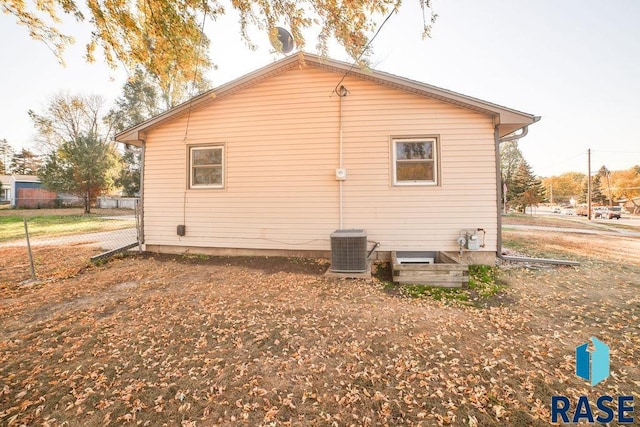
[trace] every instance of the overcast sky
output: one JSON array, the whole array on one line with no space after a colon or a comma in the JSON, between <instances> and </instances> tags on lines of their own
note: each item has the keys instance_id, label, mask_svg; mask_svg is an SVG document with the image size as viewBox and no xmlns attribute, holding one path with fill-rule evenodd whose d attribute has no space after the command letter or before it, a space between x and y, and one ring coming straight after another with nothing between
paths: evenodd
<instances>
[{"instance_id":1,"label":"overcast sky","mask_svg":"<svg viewBox=\"0 0 640 427\"><path fill-rule=\"evenodd\" d=\"M542 117L541 121L530 127L529 135L520 141L520 148L537 175L546 176L572 171L587 172L587 148L592 148L592 169L596 170L604 164L610 169L625 169L640 163L640 138L635 131L640 121L640 0L593 1L589 0L433 0L435 12L439 15L430 39L421 40L422 15L417 0L405 0L398 14L391 17L374 42L373 68L448 89ZM0 55L3 59L0 69L0 138L5 138L16 148L33 147L34 130L27 114L28 109L42 110L48 98L60 91L102 95L110 103L118 96L127 75L123 70L109 70L103 63L85 64L82 58L88 27L76 24L67 26L79 42L65 52L67 67L63 68L44 44L31 40L23 27L18 26L12 16L0 15ZM224 19L206 22L206 29L212 39L210 56L219 67L208 75L216 86L275 61L281 57L271 51L266 35L254 32L254 41L260 48L252 52L241 41L236 18L231 16ZM306 50L315 54L315 32L309 31ZM340 48L333 46L329 56L341 60L349 60Z\"/></svg>"}]
</instances>

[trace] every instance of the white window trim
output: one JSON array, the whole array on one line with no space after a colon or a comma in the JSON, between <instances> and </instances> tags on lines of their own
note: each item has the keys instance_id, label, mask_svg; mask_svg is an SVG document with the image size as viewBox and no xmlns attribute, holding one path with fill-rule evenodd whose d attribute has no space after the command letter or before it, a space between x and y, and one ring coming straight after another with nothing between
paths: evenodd
<instances>
[{"instance_id":1,"label":"white window trim","mask_svg":"<svg viewBox=\"0 0 640 427\"><path fill-rule=\"evenodd\" d=\"M225 182L225 167L226 165L225 148L223 144L214 144L210 145L194 145L188 147L188 152L189 162L188 175L189 189L219 189L224 188ZM193 184L193 150L197 150L201 149L221 149L221 157L222 161L221 166L222 170L221 177L221 184Z\"/></svg>"},{"instance_id":2,"label":"white window trim","mask_svg":"<svg viewBox=\"0 0 640 427\"><path fill-rule=\"evenodd\" d=\"M439 146L437 137L430 136L428 137L391 137L392 163L392 181L394 186L438 186L439 168L439 164L438 160L439 156ZM433 154L434 176L434 180L397 180L397 151L396 144L404 142L426 142L428 141L433 143Z\"/></svg>"}]
</instances>

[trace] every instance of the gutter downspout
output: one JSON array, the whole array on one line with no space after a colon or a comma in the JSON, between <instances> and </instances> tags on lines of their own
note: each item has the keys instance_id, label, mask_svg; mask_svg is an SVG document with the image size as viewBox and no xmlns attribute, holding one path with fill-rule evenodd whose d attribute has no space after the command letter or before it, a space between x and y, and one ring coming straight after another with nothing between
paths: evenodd
<instances>
[{"instance_id":1,"label":"gutter downspout","mask_svg":"<svg viewBox=\"0 0 640 427\"><path fill-rule=\"evenodd\" d=\"M500 143L507 142L524 137L528 132L528 126L525 126L521 134L500 138L497 124L494 128L495 150L496 154L497 202L497 249L496 253L497 257L505 261L514 262L531 262L558 265L579 266L580 262L574 261L539 258L523 257L505 256L502 252L502 214L501 203L503 198L501 177L500 154ZM540 117L535 117L534 123L538 121Z\"/></svg>"},{"instance_id":2,"label":"gutter downspout","mask_svg":"<svg viewBox=\"0 0 640 427\"><path fill-rule=\"evenodd\" d=\"M144 230L145 232L144 221L145 216L144 213L144 182L145 160L146 144L146 140L143 136L139 136L139 140L142 144L141 147L141 155L140 184L140 194L139 211L140 219L139 242L139 246L145 243L145 239Z\"/></svg>"}]
</instances>

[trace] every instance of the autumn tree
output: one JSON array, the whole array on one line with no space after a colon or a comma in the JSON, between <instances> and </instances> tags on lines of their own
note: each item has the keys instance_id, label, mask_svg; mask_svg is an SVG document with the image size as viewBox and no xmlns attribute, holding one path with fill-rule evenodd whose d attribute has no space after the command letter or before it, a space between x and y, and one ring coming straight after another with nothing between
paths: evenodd
<instances>
[{"instance_id":1,"label":"autumn tree","mask_svg":"<svg viewBox=\"0 0 640 427\"><path fill-rule=\"evenodd\" d=\"M621 199L625 199L632 202L634 206L634 213L640 211L640 205L637 199L640 198L640 166L635 166L626 170L616 171L612 173L612 191L614 198Z\"/></svg>"},{"instance_id":2,"label":"autumn tree","mask_svg":"<svg viewBox=\"0 0 640 427\"><path fill-rule=\"evenodd\" d=\"M99 138L109 140L113 133L113 124L107 115L105 99L98 95L86 95L62 93L57 93L49 99L43 111L39 113L32 110L27 111L38 133L38 141L45 152L55 151L65 141L75 140L83 135L95 135Z\"/></svg>"},{"instance_id":3,"label":"autumn tree","mask_svg":"<svg viewBox=\"0 0 640 427\"><path fill-rule=\"evenodd\" d=\"M75 195L83 199L85 213L90 213L91 202L103 192L113 187L114 181L118 174L118 156L113 144L106 143L98 139L96 135L80 135L75 139L63 142L56 150L48 155L44 165L38 175L45 187L55 192L68 193Z\"/></svg>"},{"instance_id":4,"label":"autumn tree","mask_svg":"<svg viewBox=\"0 0 640 427\"><path fill-rule=\"evenodd\" d=\"M12 156L9 169L11 173L19 175L36 175L42 164L40 157L30 150L23 148Z\"/></svg>"},{"instance_id":5,"label":"autumn tree","mask_svg":"<svg viewBox=\"0 0 640 427\"><path fill-rule=\"evenodd\" d=\"M563 174L542 179L542 184L549 199L553 198L552 202L561 203L568 203L573 196L578 196L582 193L583 183L586 182L586 175L578 172L568 172Z\"/></svg>"},{"instance_id":6,"label":"autumn tree","mask_svg":"<svg viewBox=\"0 0 640 427\"><path fill-rule=\"evenodd\" d=\"M32 38L45 42L62 63L64 47L74 42L73 38L61 32L59 26L61 14L89 23L91 39L86 48L86 59L93 62L98 47L107 63L114 67L123 64L132 75L139 66L157 78L163 90L169 93L189 82L201 82L211 63L208 53L210 42L204 31L205 26L232 10L239 14L239 33L250 49L255 47L249 36L249 29L256 28L269 37L274 45L278 44L276 25L285 25L290 29L295 42L302 49L305 45L303 31L313 26L319 28L318 49L326 55L330 40L334 39L341 44L352 58L359 58L382 17L396 10L400 6L401 0L376 0L333 2L310 0L238 0L233 2L189 0L135 0L124 3L120 2L87 0L82 4L74 0L45 0L29 3L16 0L1 0L0 8L3 12L13 15L19 24L26 26ZM422 8L423 23L422 36L428 36L436 17L431 8L430 0L419 0L415 5Z\"/></svg>"}]
</instances>

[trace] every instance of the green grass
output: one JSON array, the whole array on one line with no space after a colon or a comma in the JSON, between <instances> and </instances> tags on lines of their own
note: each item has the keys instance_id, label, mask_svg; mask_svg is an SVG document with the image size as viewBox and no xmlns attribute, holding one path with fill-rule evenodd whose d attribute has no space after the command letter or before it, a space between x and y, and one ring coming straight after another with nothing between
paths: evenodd
<instances>
[{"instance_id":1,"label":"green grass","mask_svg":"<svg viewBox=\"0 0 640 427\"><path fill-rule=\"evenodd\" d=\"M408 284L402 286L401 292L405 295L414 298L418 298L429 297L435 300L442 301L440 300L451 301L465 302L469 301L469 296L465 289L459 288L447 288L435 287L427 285L412 285Z\"/></svg>"},{"instance_id":2,"label":"green grass","mask_svg":"<svg viewBox=\"0 0 640 427\"><path fill-rule=\"evenodd\" d=\"M498 280L498 268L485 265L471 265L469 268L469 278L468 289L476 292L478 297L483 298L491 297L497 295L505 289L505 285Z\"/></svg>"},{"instance_id":3,"label":"green grass","mask_svg":"<svg viewBox=\"0 0 640 427\"><path fill-rule=\"evenodd\" d=\"M464 305L482 305L486 300L499 294L505 289L505 285L501 283L498 278L498 268L484 265L469 265L469 275L468 286L463 288L444 288L425 285L400 285L400 292L405 295L414 298L431 298L435 300L454 303L460 303Z\"/></svg>"},{"instance_id":4,"label":"green grass","mask_svg":"<svg viewBox=\"0 0 640 427\"><path fill-rule=\"evenodd\" d=\"M130 220L113 220L87 215L49 215L45 216L33 216L27 219L30 237L44 236L51 237L113 230L132 227L134 223ZM4 242L24 238L25 234L24 224L22 216L11 215L0 217L0 242Z\"/></svg>"},{"instance_id":5,"label":"green grass","mask_svg":"<svg viewBox=\"0 0 640 427\"><path fill-rule=\"evenodd\" d=\"M186 253L182 254L182 257L187 260L200 261L206 261L210 259L210 256L205 254L193 253Z\"/></svg>"}]
</instances>

